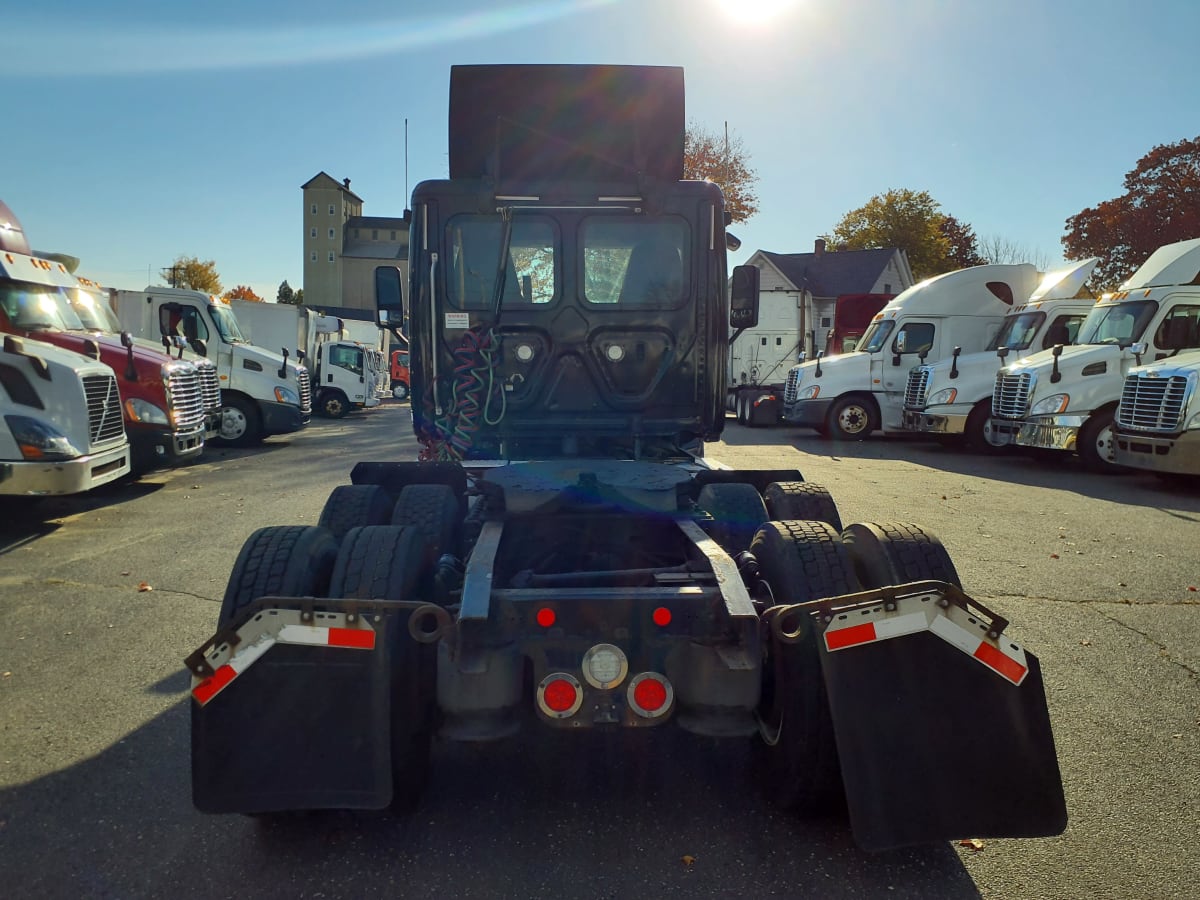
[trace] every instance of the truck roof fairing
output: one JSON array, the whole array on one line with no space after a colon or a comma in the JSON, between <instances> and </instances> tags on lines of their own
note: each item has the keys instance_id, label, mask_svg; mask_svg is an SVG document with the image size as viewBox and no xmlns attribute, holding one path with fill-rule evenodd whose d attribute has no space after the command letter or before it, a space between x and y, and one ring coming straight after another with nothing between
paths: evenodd
<instances>
[{"instance_id":1,"label":"truck roof fairing","mask_svg":"<svg viewBox=\"0 0 1200 900\"><path fill-rule=\"evenodd\" d=\"M679 181L683 178L684 108L684 79L681 67L592 65L471 65L451 67L449 108L449 172L451 180L490 176L498 182L552 181L564 179L630 181L640 175L667 181Z\"/></svg>"},{"instance_id":2,"label":"truck roof fairing","mask_svg":"<svg viewBox=\"0 0 1200 900\"><path fill-rule=\"evenodd\" d=\"M1047 273L1029 298L1030 303L1047 300L1062 299L1069 299L1076 296L1084 285L1099 261L1099 257L1092 257L1087 259Z\"/></svg>"},{"instance_id":3,"label":"truck roof fairing","mask_svg":"<svg viewBox=\"0 0 1200 900\"><path fill-rule=\"evenodd\" d=\"M1200 280L1200 237L1163 246L1157 249L1146 261L1118 290L1125 291L1161 286L1169 286L1195 284Z\"/></svg>"},{"instance_id":4,"label":"truck roof fairing","mask_svg":"<svg viewBox=\"0 0 1200 900\"><path fill-rule=\"evenodd\" d=\"M880 313L880 317L891 318L901 311L932 315L981 315L1002 314L1015 305L1026 302L1037 284L1037 270L1032 264L989 264L962 269L932 277L910 287L888 303ZM1007 299L987 286L994 283L1007 286L1012 297Z\"/></svg>"}]
</instances>

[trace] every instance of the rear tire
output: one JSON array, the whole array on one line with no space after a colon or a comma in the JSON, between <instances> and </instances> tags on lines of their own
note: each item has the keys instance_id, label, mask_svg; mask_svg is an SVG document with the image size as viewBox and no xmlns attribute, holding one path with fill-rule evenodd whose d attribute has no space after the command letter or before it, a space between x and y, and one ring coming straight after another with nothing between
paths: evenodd
<instances>
[{"instance_id":1,"label":"rear tire","mask_svg":"<svg viewBox=\"0 0 1200 900\"><path fill-rule=\"evenodd\" d=\"M764 492L765 505L771 520L801 520L827 522L839 533L842 529L842 522L835 502L827 489L819 485L803 482L771 482Z\"/></svg>"},{"instance_id":2,"label":"rear tire","mask_svg":"<svg viewBox=\"0 0 1200 900\"><path fill-rule=\"evenodd\" d=\"M225 627L256 600L265 596L308 597L326 596L338 551L336 542L330 532L321 527L293 526L269 526L255 531L245 542L234 565L221 605L218 622L219 627Z\"/></svg>"},{"instance_id":3,"label":"rear tire","mask_svg":"<svg viewBox=\"0 0 1200 900\"><path fill-rule=\"evenodd\" d=\"M392 396L394 399L402 401L408 399L410 393L408 384L398 381L393 383L391 390Z\"/></svg>"},{"instance_id":4,"label":"rear tire","mask_svg":"<svg viewBox=\"0 0 1200 900\"><path fill-rule=\"evenodd\" d=\"M966 420L964 435L969 449L976 453L988 455L994 455L1004 452L1007 448L1008 444L994 444L990 437L992 429L988 428L991 415L990 399L985 399L974 407Z\"/></svg>"},{"instance_id":5,"label":"rear tire","mask_svg":"<svg viewBox=\"0 0 1200 900\"><path fill-rule=\"evenodd\" d=\"M950 556L938 538L917 525L909 523L862 523L849 525L842 533L842 540L848 552L858 578L864 588L871 589L917 581L933 580L947 582L961 588L961 582Z\"/></svg>"},{"instance_id":6,"label":"rear tire","mask_svg":"<svg viewBox=\"0 0 1200 900\"><path fill-rule=\"evenodd\" d=\"M436 645L419 644L411 640L405 627L392 636L393 667L391 728L392 809L409 810L417 804L427 782L434 715ZM413 528L378 525L349 529L338 554L330 585L330 597L411 602L421 579L425 546L424 538Z\"/></svg>"},{"instance_id":7,"label":"rear tire","mask_svg":"<svg viewBox=\"0 0 1200 900\"><path fill-rule=\"evenodd\" d=\"M392 514L391 524L412 526L425 537L429 562L435 562L444 554L458 555L458 539L460 531L460 507L458 499L452 488L443 484L409 484L402 489Z\"/></svg>"},{"instance_id":8,"label":"rear tire","mask_svg":"<svg viewBox=\"0 0 1200 900\"><path fill-rule=\"evenodd\" d=\"M331 492L324 506L318 522L319 526L327 528L339 543L353 527L377 525L386 525L391 521L393 502L388 492L378 485L340 485Z\"/></svg>"},{"instance_id":9,"label":"rear tire","mask_svg":"<svg viewBox=\"0 0 1200 900\"><path fill-rule=\"evenodd\" d=\"M787 630L803 630L798 643L782 643L771 633L768 641L759 714L763 737L763 769L768 793L778 805L810 814L829 813L842 805L844 798L835 736L819 655L819 636L814 618L803 612L787 623ZM825 522L774 521L765 523L750 546L777 605L787 605L855 592L859 589L850 559L836 531Z\"/></svg>"},{"instance_id":10,"label":"rear tire","mask_svg":"<svg viewBox=\"0 0 1200 900\"><path fill-rule=\"evenodd\" d=\"M697 506L712 516L712 522L707 524L707 532L731 556L748 549L759 527L770 518L762 498L754 486L746 483L717 483L704 485L698 495Z\"/></svg>"}]
</instances>

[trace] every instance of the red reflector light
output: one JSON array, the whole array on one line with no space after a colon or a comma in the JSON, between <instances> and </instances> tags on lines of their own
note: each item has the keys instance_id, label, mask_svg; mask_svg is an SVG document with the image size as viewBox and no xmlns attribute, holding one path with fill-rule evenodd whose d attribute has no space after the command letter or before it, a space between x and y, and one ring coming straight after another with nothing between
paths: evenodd
<instances>
[{"instance_id":1,"label":"red reflector light","mask_svg":"<svg viewBox=\"0 0 1200 900\"><path fill-rule=\"evenodd\" d=\"M654 610L652 614L652 619L655 624L663 628L670 623L672 619L671 611L665 607L659 607Z\"/></svg>"},{"instance_id":2,"label":"red reflector light","mask_svg":"<svg viewBox=\"0 0 1200 900\"><path fill-rule=\"evenodd\" d=\"M544 698L546 706L554 712L563 713L570 709L575 703L578 696L578 692L575 686L565 679L554 679L547 684L544 691Z\"/></svg>"},{"instance_id":3,"label":"red reflector light","mask_svg":"<svg viewBox=\"0 0 1200 900\"><path fill-rule=\"evenodd\" d=\"M549 608L540 608L536 614L536 621L541 627L548 628L554 625L556 621L556 614L554 610Z\"/></svg>"}]
</instances>

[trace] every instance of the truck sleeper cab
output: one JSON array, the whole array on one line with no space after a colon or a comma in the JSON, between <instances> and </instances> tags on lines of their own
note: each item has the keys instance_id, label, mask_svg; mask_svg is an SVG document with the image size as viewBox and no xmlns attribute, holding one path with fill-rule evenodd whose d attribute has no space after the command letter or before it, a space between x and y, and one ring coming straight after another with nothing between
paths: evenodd
<instances>
[{"instance_id":1,"label":"truck sleeper cab","mask_svg":"<svg viewBox=\"0 0 1200 900\"><path fill-rule=\"evenodd\" d=\"M201 455L205 444L204 398L198 371L190 362L168 359L163 353L141 349L121 338L89 333L71 307L64 291L75 282L63 266L14 253L0 254L0 330L53 344L64 349L96 357L116 372L134 470L143 471L158 465L175 465Z\"/></svg>"},{"instance_id":2,"label":"truck sleeper cab","mask_svg":"<svg viewBox=\"0 0 1200 900\"><path fill-rule=\"evenodd\" d=\"M832 358L807 361L790 369L784 395L784 420L841 440L863 440L878 428L887 433L903 430L903 403L910 368L918 364L931 363L950 356L956 347L963 352L980 352L993 339L1011 308L1027 299L1036 285L1037 272L1032 265L982 265L936 276L907 289L880 310L854 351Z\"/></svg>"},{"instance_id":3,"label":"truck sleeper cab","mask_svg":"<svg viewBox=\"0 0 1200 900\"><path fill-rule=\"evenodd\" d=\"M1012 436L991 420L991 403L996 371L1006 363L1045 349L1074 343L1083 320L1096 301L1085 284L1099 259L1090 259L1047 274L1025 304L1016 305L984 352L962 355L957 347L948 359L912 368L904 396L903 428L908 431L940 435L962 435L970 447L979 450L995 450L1010 445Z\"/></svg>"},{"instance_id":4,"label":"truck sleeper cab","mask_svg":"<svg viewBox=\"0 0 1200 900\"><path fill-rule=\"evenodd\" d=\"M1200 316L1200 289L1195 284L1200 275L1200 238L1160 247L1115 293L1103 295L1081 325L1077 345L1042 351L1001 369L997 374L992 401L993 422L1016 430L1016 444L1038 450L1077 453L1084 468L1100 473L1116 471L1113 447L1113 420L1128 370L1140 364L1161 361L1185 350L1200 347L1195 323Z\"/></svg>"},{"instance_id":5,"label":"truck sleeper cab","mask_svg":"<svg viewBox=\"0 0 1200 900\"><path fill-rule=\"evenodd\" d=\"M0 362L0 494L12 496L48 496L81 493L119 479L130 471L129 445L124 430L117 381L112 369L97 360L41 342L4 334Z\"/></svg>"}]
</instances>

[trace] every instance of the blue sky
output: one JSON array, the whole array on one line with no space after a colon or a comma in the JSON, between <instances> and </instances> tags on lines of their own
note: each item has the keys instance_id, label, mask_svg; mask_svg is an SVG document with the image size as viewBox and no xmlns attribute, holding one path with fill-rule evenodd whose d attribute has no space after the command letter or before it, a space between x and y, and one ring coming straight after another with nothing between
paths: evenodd
<instances>
[{"instance_id":1,"label":"blue sky","mask_svg":"<svg viewBox=\"0 0 1200 900\"><path fill-rule=\"evenodd\" d=\"M577 62L684 66L689 120L718 133L725 122L741 138L759 178L760 213L734 230L744 242L734 264L756 249L803 253L847 212L889 188L925 190L979 235L1020 244L1052 265L1060 260L1065 219L1122 191L1122 178L1151 147L1200 135L1200 5L1193 0L638 0L468 0L439 4L368 0L345 5L309 0L212 0L203 4L165 4L158 0L115 0L102 4L43 0L6 15L0 43L8 117L0 152L0 196L22 221L35 249L78 255L82 273L113 287L140 288L181 253L215 261L226 288L245 283L272 300L281 280L302 286L301 185L319 171L350 180L368 215L396 216L406 208L404 133L408 119L408 186L447 174L446 117L449 70L453 64Z\"/></svg>"}]
</instances>

